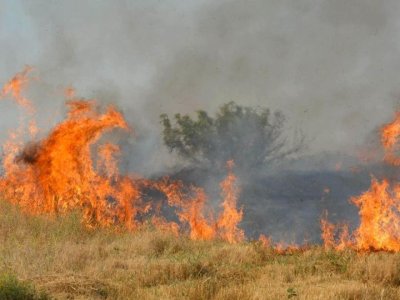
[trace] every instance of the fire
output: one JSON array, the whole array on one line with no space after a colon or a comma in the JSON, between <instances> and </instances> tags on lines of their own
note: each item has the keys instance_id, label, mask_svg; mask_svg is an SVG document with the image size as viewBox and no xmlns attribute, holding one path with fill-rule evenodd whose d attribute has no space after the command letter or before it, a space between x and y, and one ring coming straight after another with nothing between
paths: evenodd
<instances>
[{"instance_id":1,"label":"fire","mask_svg":"<svg viewBox=\"0 0 400 300\"><path fill-rule=\"evenodd\" d=\"M328 213L329 212L325 211L320 221L321 229L321 236L325 250L334 249L341 251L348 248L352 248L352 243L351 238L349 232L349 228L347 224L343 224L336 226L328 221Z\"/></svg>"},{"instance_id":2,"label":"fire","mask_svg":"<svg viewBox=\"0 0 400 300\"><path fill-rule=\"evenodd\" d=\"M117 170L110 170L111 161L100 151L100 159L108 159L109 163L104 165L104 175L100 175L94 168L91 153L91 147L100 137L104 133L114 128L129 129L122 115L112 107L108 107L104 113L97 113L95 103L82 101L72 101L68 103L69 109L68 118L53 129L47 137L22 149L14 149L6 154L5 161L9 162L4 167L5 175L0 182L0 186L5 198L17 203L25 210L34 213L47 213L52 214L63 213L76 208L81 208L83 212L85 223L90 226L97 224L111 224L120 210L126 211L124 197L131 197L134 201L137 197L138 193L133 183L127 185L128 178L119 178L113 183L111 175ZM111 210L111 204L106 200L109 195L116 201L115 208ZM119 217L125 220L125 215Z\"/></svg>"},{"instance_id":3,"label":"fire","mask_svg":"<svg viewBox=\"0 0 400 300\"><path fill-rule=\"evenodd\" d=\"M96 101L76 98L74 88L68 88L65 92L68 110L65 120L56 125L46 136L38 137L38 129L34 118L35 112L33 104L23 93L29 84L32 68L28 67L5 84L0 93L0 100L11 97L28 115L28 119L21 119L27 124L21 124L3 145L2 163L4 168L0 178L0 192L3 198L18 206L27 213L55 216L78 210L82 215L82 221L88 228L112 226L134 231L148 218L154 226L178 234L186 232L191 239L198 240L220 239L232 243L238 243L245 239L244 231L238 227L243 217L243 208L238 208L239 188L238 180L233 171L235 162L227 161L227 177L220 182L221 196L220 212L216 213L210 208L208 197L203 189L195 186L186 186L180 181L172 180L167 177L155 181L130 174L122 174L118 168L121 151L118 145L104 142L104 134L116 130L132 133L132 129L118 109L111 105L102 109ZM326 213L321 220L322 238L326 249L344 250L350 248L359 251L400 251L400 183L393 183L386 179L380 181L373 178L370 189L358 197L353 197L350 201L359 208L360 226L352 233L346 224L337 226L329 222ZM381 132L381 141L385 151L384 161L396 165L400 165L400 158L396 155L400 133L400 112L394 121L384 126ZM269 237L261 234L260 243L282 254L307 249L294 244L274 243ZM171 221L159 213L160 199L146 199L148 189L157 191L175 211L176 221ZM324 195L331 193L329 188L323 188ZM31 142L23 142L28 132Z\"/></svg>"},{"instance_id":4,"label":"fire","mask_svg":"<svg viewBox=\"0 0 400 300\"><path fill-rule=\"evenodd\" d=\"M379 180L372 178L371 185L368 191L357 197L351 198L351 202L359 208L360 225L351 235L347 226L343 226L339 228L328 222L325 216L321 221L322 237L325 247L340 250L351 248L361 251L387 251L400 252L400 182L391 183L388 179ZM398 149L398 142L400 134L400 113L397 113L394 121L384 126L381 131L381 142L385 151L384 160L388 163L398 166L400 165L400 158L395 154ZM339 238L335 238L335 231L341 231Z\"/></svg>"},{"instance_id":5,"label":"fire","mask_svg":"<svg viewBox=\"0 0 400 300\"><path fill-rule=\"evenodd\" d=\"M154 184L150 183L151 184L166 195L169 205L176 208L177 212L176 212L180 222L189 226L190 230L190 238L197 240L209 240L215 238L217 235L216 229L209 220L205 217L203 213L207 199L207 197L202 188L192 187L186 196L183 192L184 187L183 187L181 182L170 182L168 178L163 178L165 179ZM175 227L177 226L167 222L166 227Z\"/></svg>"},{"instance_id":6,"label":"fire","mask_svg":"<svg viewBox=\"0 0 400 300\"><path fill-rule=\"evenodd\" d=\"M177 214L180 220L183 224L187 224L190 228L190 238L197 240L209 240L217 238L233 243L239 242L244 239L244 234L243 230L239 229L238 225L242 219L243 211L236 208L239 191L237 184L237 179L232 170L234 166L233 161L227 161L228 176L220 183L222 202L222 212L215 222L211 211L206 217L204 213L207 201L207 196L202 189L195 187L190 187L189 196L182 194L183 188L180 182L170 183L167 178L162 181L155 184L158 190L163 191L167 197L168 203L178 209Z\"/></svg>"},{"instance_id":7,"label":"fire","mask_svg":"<svg viewBox=\"0 0 400 300\"><path fill-rule=\"evenodd\" d=\"M30 100L23 96L23 90L26 89L30 81L29 74L33 69L32 67L28 66L21 72L16 74L10 81L6 83L0 91L0 100L5 98L9 96L20 106L27 111L31 119L28 125L28 133L33 137L38 133L38 129L35 120L31 117L34 115L35 111L34 107ZM23 129L19 128L14 134L14 139L18 135L22 134Z\"/></svg>"},{"instance_id":8,"label":"fire","mask_svg":"<svg viewBox=\"0 0 400 300\"><path fill-rule=\"evenodd\" d=\"M207 201L207 196L202 189L198 188L194 188L195 197L189 202L181 202L182 211L178 213L179 218L181 222L185 222L189 224L190 228L190 238L197 240L210 240L215 238L217 234L215 225L206 218L203 213L205 205ZM210 218L212 219L212 215Z\"/></svg>"},{"instance_id":9,"label":"fire","mask_svg":"<svg viewBox=\"0 0 400 300\"><path fill-rule=\"evenodd\" d=\"M359 207L359 213L361 221L360 225L355 233L356 245L357 249L364 250L375 250L400 251L400 185L395 185L392 189L387 179L380 182L373 178L370 189L359 197L352 198L353 203Z\"/></svg>"},{"instance_id":10,"label":"fire","mask_svg":"<svg viewBox=\"0 0 400 300\"><path fill-rule=\"evenodd\" d=\"M21 72L16 74L9 82L5 84L0 92L0 98L3 98L7 96L11 96L18 104L26 109L32 113L34 112L33 106L31 102L27 98L23 96L22 92L28 86L29 80L28 74L32 71L32 67L28 66Z\"/></svg>"},{"instance_id":11,"label":"fire","mask_svg":"<svg viewBox=\"0 0 400 300\"><path fill-rule=\"evenodd\" d=\"M228 162L228 176L221 184L222 194L222 211L218 219L214 221L214 213L207 206L207 196L202 188L196 187L185 187L181 181L173 181L167 178L157 181L148 180L137 176L121 174L118 167L119 146L109 143L100 144L100 139L105 133L115 130L132 131L121 112L111 105L102 110L95 100L76 99L74 88L68 88L66 92L68 111L66 119L54 127L46 137L24 144L21 139L23 127L14 132L3 146L3 166L4 172L0 178L0 192L5 199L19 206L26 212L32 214L44 214L55 216L75 210L82 211L82 222L90 228L101 226L114 226L134 230L141 225L138 216L153 211L157 211L155 202L145 203L142 195L146 189L154 189L162 193L170 206L175 208L179 223L169 221L157 214L152 217L151 221L155 226L178 234L187 228L191 239L208 240L217 238L233 243L242 241L245 233L238 228L244 211L236 209L239 191L237 187L237 179L233 173L233 162ZM30 68L26 68L23 72L19 73L4 86L0 94L1 98L10 97L19 105L26 109L31 116L34 112L33 105L24 95L24 91L28 85ZM36 132L34 120L31 120L27 129L33 138Z\"/></svg>"},{"instance_id":12,"label":"fire","mask_svg":"<svg viewBox=\"0 0 400 300\"><path fill-rule=\"evenodd\" d=\"M390 163L399 167L400 163L400 158L395 155L397 149L398 151L398 141L400 134L400 112L397 113L394 121L384 126L381 131L381 142L386 152L385 155L385 160Z\"/></svg>"},{"instance_id":13,"label":"fire","mask_svg":"<svg viewBox=\"0 0 400 300\"><path fill-rule=\"evenodd\" d=\"M329 223L327 214L328 215L327 211L325 211L323 216L320 221L321 225L321 232L322 230L321 236L325 249L329 249L335 247L335 240L334 236L335 230L335 225L330 223Z\"/></svg>"},{"instance_id":14,"label":"fire","mask_svg":"<svg viewBox=\"0 0 400 300\"><path fill-rule=\"evenodd\" d=\"M271 246L271 238L270 238L263 234L262 233L259 237L259 241L263 247L267 248Z\"/></svg>"},{"instance_id":15,"label":"fire","mask_svg":"<svg viewBox=\"0 0 400 300\"><path fill-rule=\"evenodd\" d=\"M222 214L221 214L217 223L217 227L221 230L222 238L232 243L237 242L243 240L244 236L244 232L236 227L241 220L243 215L243 211L236 209L237 200L239 191L237 185L237 179L232 170L234 165L234 161L228 161L227 164L228 171L228 175L225 180L221 182L220 186L222 191L221 194L224 200L222 204L223 210Z\"/></svg>"}]
</instances>

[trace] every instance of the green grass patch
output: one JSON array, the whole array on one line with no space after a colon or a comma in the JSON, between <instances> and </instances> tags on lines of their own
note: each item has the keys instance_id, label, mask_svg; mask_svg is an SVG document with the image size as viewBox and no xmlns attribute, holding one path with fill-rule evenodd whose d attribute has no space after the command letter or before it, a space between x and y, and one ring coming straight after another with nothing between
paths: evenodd
<instances>
[{"instance_id":1,"label":"green grass patch","mask_svg":"<svg viewBox=\"0 0 400 300\"><path fill-rule=\"evenodd\" d=\"M14 275L8 274L0 274L0 299L5 300L43 300L52 299L48 295L43 292L38 292L31 284L18 280Z\"/></svg>"}]
</instances>

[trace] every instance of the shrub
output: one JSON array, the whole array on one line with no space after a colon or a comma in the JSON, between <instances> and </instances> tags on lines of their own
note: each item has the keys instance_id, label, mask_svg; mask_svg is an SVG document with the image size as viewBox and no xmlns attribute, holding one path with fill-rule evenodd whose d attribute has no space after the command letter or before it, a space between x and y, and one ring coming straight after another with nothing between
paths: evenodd
<instances>
[{"instance_id":1,"label":"shrub","mask_svg":"<svg viewBox=\"0 0 400 300\"><path fill-rule=\"evenodd\" d=\"M8 274L2 274L0 277L0 299L9 300L42 300L51 299L45 293L41 292L41 293L37 292L33 286L25 282L19 281L15 276Z\"/></svg>"}]
</instances>

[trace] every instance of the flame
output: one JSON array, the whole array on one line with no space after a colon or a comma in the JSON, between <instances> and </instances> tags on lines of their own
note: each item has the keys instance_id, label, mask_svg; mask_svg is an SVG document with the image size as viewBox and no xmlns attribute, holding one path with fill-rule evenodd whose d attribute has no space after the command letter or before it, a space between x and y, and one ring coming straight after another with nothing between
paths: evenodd
<instances>
[{"instance_id":1,"label":"flame","mask_svg":"<svg viewBox=\"0 0 400 300\"><path fill-rule=\"evenodd\" d=\"M391 183L386 178L380 181L372 177L370 189L358 197L351 198L351 202L359 208L360 225L351 235L348 226L343 226L339 227L329 223L326 217L321 220L322 238L326 248L333 248L337 250L343 250L347 248L352 248L359 251L385 251L400 252L400 182ZM385 152L384 161L399 167L400 159L396 154L400 133L400 113L396 113L394 121L382 127L381 134L381 142ZM335 238L335 231L341 231L339 238Z\"/></svg>"},{"instance_id":2,"label":"flame","mask_svg":"<svg viewBox=\"0 0 400 300\"><path fill-rule=\"evenodd\" d=\"M23 92L27 87L31 79L29 75L33 68L27 65L24 70L18 73L10 80L6 83L0 91L0 100L8 97L12 99L21 107L27 111L31 119L28 125L28 132L32 138L38 133L38 129L35 120L31 117L34 115L35 111L34 107L30 100L23 95ZM22 135L23 130L22 126L12 133L14 139L16 139Z\"/></svg>"},{"instance_id":3,"label":"flame","mask_svg":"<svg viewBox=\"0 0 400 300\"><path fill-rule=\"evenodd\" d=\"M263 247L267 248L270 247L272 242L270 237L268 237L265 235L264 234L260 234L259 239L259 241Z\"/></svg>"},{"instance_id":4,"label":"flame","mask_svg":"<svg viewBox=\"0 0 400 300\"><path fill-rule=\"evenodd\" d=\"M335 225L329 222L328 219L328 213L329 212L325 211L323 216L320 221L321 229L321 238L322 238L325 249L329 249L334 248L336 243L335 242L334 234L335 230Z\"/></svg>"},{"instance_id":5,"label":"flame","mask_svg":"<svg viewBox=\"0 0 400 300\"><path fill-rule=\"evenodd\" d=\"M396 185L392 190L387 179L380 182L375 179L373 179L369 190L360 196L352 199L353 203L359 207L359 213L361 222L359 227L355 233L356 243L356 247L361 250L375 250L400 251L400 235L399 231L400 227L400 186Z\"/></svg>"},{"instance_id":6,"label":"flame","mask_svg":"<svg viewBox=\"0 0 400 300\"><path fill-rule=\"evenodd\" d=\"M186 187L179 181L172 181L167 177L157 182L135 176L121 174L118 167L118 159L121 150L117 145L110 143L101 144L100 139L104 134L113 130L132 132L121 112L111 105L102 110L95 100L77 99L73 88L66 88L65 93L68 110L66 119L57 125L43 138L27 143L22 143L23 127L18 128L3 145L3 165L4 173L0 178L0 192L5 199L21 207L28 214L45 214L54 216L76 210L82 211L82 222L90 228L98 226L115 226L133 230L140 226L139 215L148 213L152 210L157 212L156 200L146 204L143 198L144 189L155 189L165 195L168 205L175 208L179 223L166 220L163 216L157 215L152 216L151 221L154 226L178 234L188 228L190 238L198 240L208 240L217 238L233 243L244 240L244 232L238 228L244 212L236 209L239 192L237 185L237 179L233 173L233 161L228 162L228 176L221 182L222 210L218 219L214 220L214 214L207 205L207 196L203 189L194 186ZM24 92L28 85L31 68L27 68L12 78L2 89L0 97L11 97L32 116L35 111L31 101L24 96ZM36 123L31 119L27 129L33 138L37 132Z\"/></svg>"},{"instance_id":7,"label":"flame","mask_svg":"<svg viewBox=\"0 0 400 300\"><path fill-rule=\"evenodd\" d=\"M399 167L400 163L400 158L396 156L395 152L398 150L398 141L400 134L400 111L396 115L394 120L390 123L384 126L381 131L381 142L386 152L385 155L385 160L390 163Z\"/></svg>"},{"instance_id":8,"label":"flame","mask_svg":"<svg viewBox=\"0 0 400 300\"><path fill-rule=\"evenodd\" d=\"M105 174L101 175L94 169L91 154L91 147L100 137L104 133L114 128L129 129L122 115L111 106L103 113L96 112L94 103L89 102L76 101L67 103L70 108L67 119L55 127L45 139L25 147L19 159L15 160L18 148L7 153L4 167L5 175L0 182L1 189L6 198L21 205L23 209L35 213L63 213L79 207L83 210L85 222L90 226L97 224L112 224L117 216L126 222L127 216L121 216L120 210L127 212L133 209L128 207L124 198L129 197L133 202L137 197L138 193L133 182L127 178L121 177L110 181L112 173L117 173L111 159L104 158L104 147L100 152L99 156L109 162L104 166ZM107 197L113 197L116 204L112 205L107 201Z\"/></svg>"},{"instance_id":9,"label":"flame","mask_svg":"<svg viewBox=\"0 0 400 300\"><path fill-rule=\"evenodd\" d=\"M222 204L222 211L217 221L213 222L213 214L210 212L208 217L205 216L204 211L206 207L207 200L207 196L202 189L195 187L191 187L189 193L192 197L183 194L182 183L178 182L171 183L167 178L153 185L158 189L166 195L170 205L178 208L177 214L180 221L190 227L190 238L197 240L210 240L215 238L219 238L230 243L236 243L244 240L244 234L243 230L239 229L238 225L242 219L243 211L236 208L239 191L237 184L237 178L233 173L234 161L227 161L228 176L220 183L221 190Z\"/></svg>"},{"instance_id":10,"label":"flame","mask_svg":"<svg viewBox=\"0 0 400 300\"><path fill-rule=\"evenodd\" d=\"M195 197L189 202L182 202L182 211L178 213L180 221L188 223L190 227L190 238L197 240L210 240L215 238L217 234L215 226L212 221L212 216L209 222L204 215L204 208L207 201L207 197L203 190L199 188L194 188Z\"/></svg>"},{"instance_id":11,"label":"flame","mask_svg":"<svg viewBox=\"0 0 400 300\"><path fill-rule=\"evenodd\" d=\"M239 191L237 184L237 180L236 176L232 172L234 165L233 159L227 162L228 176L220 183L221 191L222 189L221 195L224 199L222 205L223 211L218 220L217 225L218 229L221 231L221 235L223 239L231 243L242 241L244 238L244 232L237 226L242 219L243 215L243 209L237 210L236 206L238 197Z\"/></svg>"},{"instance_id":12,"label":"flame","mask_svg":"<svg viewBox=\"0 0 400 300\"><path fill-rule=\"evenodd\" d=\"M23 96L22 92L26 89L30 80L28 74L34 69L28 65L24 70L16 74L10 81L5 84L0 92L0 99L9 96L16 101L17 104L24 108L31 113L33 113L34 109L32 104L27 98Z\"/></svg>"},{"instance_id":13,"label":"flame","mask_svg":"<svg viewBox=\"0 0 400 300\"><path fill-rule=\"evenodd\" d=\"M245 232L238 227L243 217L243 208L238 208L239 187L238 180L233 171L234 161L227 161L227 177L220 182L221 194L220 214L215 214L208 204L208 198L203 189L193 186L185 186L182 182L171 180L167 177L156 181L150 180L129 174L122 174L118 168L121 151L117 145L110 143L100 143L105 133L115 130L132 132L123 115L117 108L111 105L103 109L93 100L77 99L73 88L66 89L65 94L67 101L68 112L65 120L56 125L45 137L36 138L39 132L34 118L35 109L32 103L24 94L30 82L31 67L26 67L23 71L15 75L0 91L0 99L10 98L28 114L28 119L25 127L21 124L15 131L11 132L8 139L3 145L2 165L4 171L0 178L0 194L7 200L20 207L27 213L55 216L77 210L82 213L82 222L90 228L101 226L121 227L133 231L143 224L143 217L151 211L155 213L150 219L154 226L179 234L186 231L191 239L200 240L220 239L233 244L245 240ZM329 223L327 213L321 220L322 238L326 249L344 250L350 248L360 251L400 251L400 183L393 183L386 179L379 181L373 177L370 189L358 197L353 197L350 201L359 208L360 226L351 233L346 224L336 225ZM394 165L400 165L400 158L396 155L400 133L400 112L392 122L382 127L381 140L385 153L384 160ZM171 222L157 212L157 200L146 203L144 195L148 188L154 189L164 195L168 205L175 209L177 220ZM294 244L274 243L266 235L260 235L260 242L267 247L271 247L278 253L289 253L306 249ZM23 140L25 132L29 133L31 141L26 144ZM330 188L324 188L323 194L330 194Z\"/></svg>"}]
</instances>

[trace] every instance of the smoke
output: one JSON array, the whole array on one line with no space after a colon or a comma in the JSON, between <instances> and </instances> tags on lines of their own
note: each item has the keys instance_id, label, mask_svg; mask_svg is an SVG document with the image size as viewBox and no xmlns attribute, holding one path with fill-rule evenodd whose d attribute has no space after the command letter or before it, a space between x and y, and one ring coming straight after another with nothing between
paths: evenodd
<instances>
[{"instance_id":1,"label":"smoke","mask_svg":"<svg viewBox=\"0 0 400 300\"><path fill-rule=\"evenodd\" d=\"M222 104L230 101L249 106L262 106L281 111L287 116L289 131L300 128L312 142L308 148L308 155L317 155L325 151L351 154L369 138L372 131L390 119L399 102L400 65L399 54L400 26L398 1L351 0L323 1L298 0L210 1L58 1L0 1L0 81L4 82L27 64L35 66L37 79L30 92L40 110L41 127L53 125L63 116L63 88L69 85L76 87L79 95L117 104L123 111L127 119L136 129L136 140L128 140L123 146L130 153L127 167L145 175L155 174L175 165L176 158L167 153L160 138L161 129L158 118L161 113L190 113L201 108L212 113ZM1 103L2 114L0 127L4 133L15 124L15 108L10 104Z\"/></svg>"},{"instance_id":2,"label":"smoke","mask_svg":"<svg viewBox=\"0 0 400 300\"><path fill-rule=\"evenodd\" d=\"M197 109L215 110L222 103L233 100L241 104L266 106L281 110L287 115L292 127L300 127L314 140L311 151L336 150L348 150L361 143L370 130L390 118L398 96L399 45L398 2L394 1L305 1L221 1L184 1L112 1L75 1L53 2L36 0L28 2L1 1L2 23L0 29L0 39L3 45L0 50L1 80L20 70L24 64L32 64L39 70L42 81L54 87L71 84L83 95L100 97L104 95L119 103L129 114L128 118L136 125L152 131L158 127L158 117L160 113L190 112ZM42 98L45 106L51 100Z\"/></svg>"}]
</instances>

